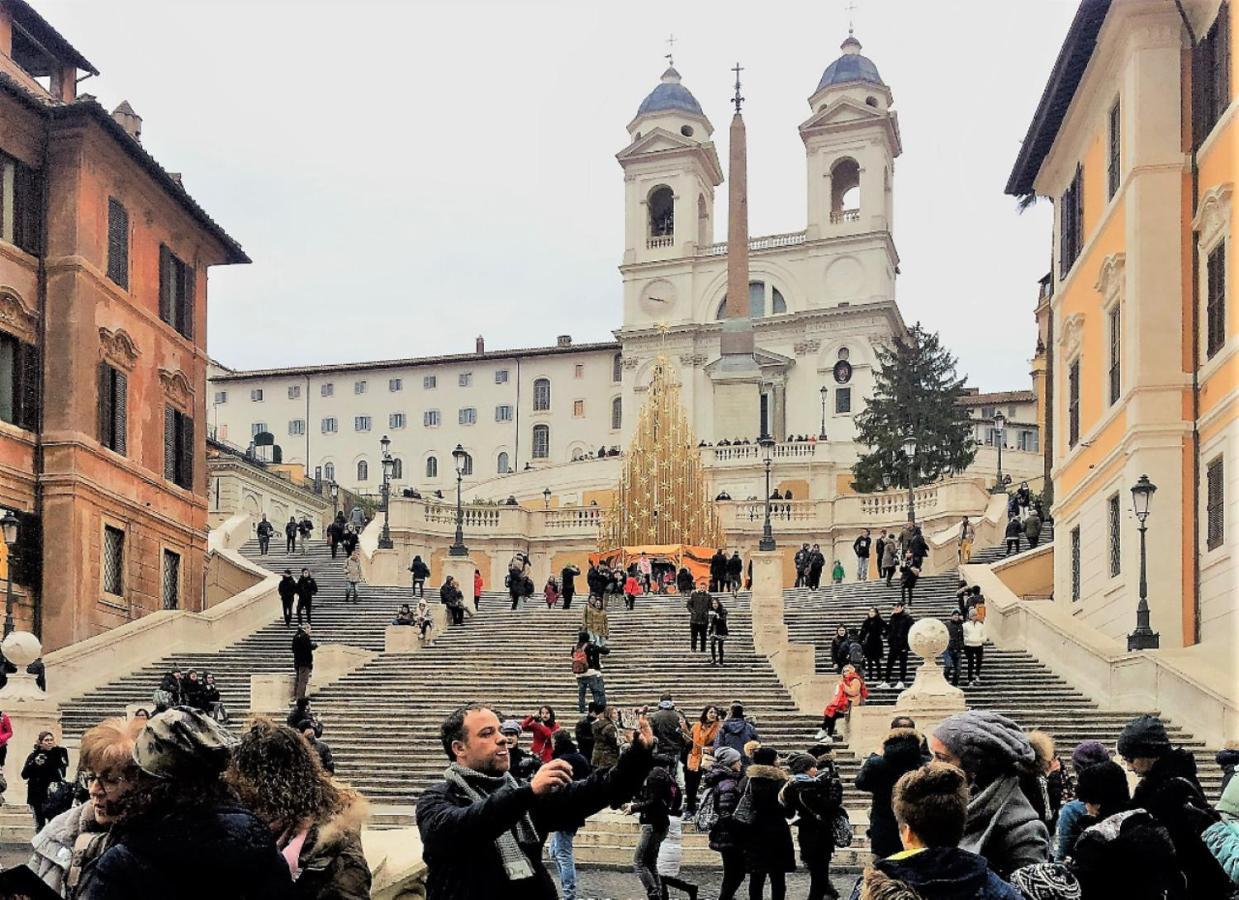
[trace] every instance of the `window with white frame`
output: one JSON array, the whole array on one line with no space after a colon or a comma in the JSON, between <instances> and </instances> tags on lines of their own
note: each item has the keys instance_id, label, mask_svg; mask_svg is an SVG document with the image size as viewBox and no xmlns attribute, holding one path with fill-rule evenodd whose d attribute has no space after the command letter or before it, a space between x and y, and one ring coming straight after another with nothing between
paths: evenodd
<instances>
[{"instance_id":1,"label":"window with white frame","mask_svg":"<svg viewBox=\"0 0 1239 900\"><path fill-rule=\"evenodd\" d=\"M550 430L548 425L542 424L533 426L532 437L532 458L537 459L547 459L549 456L549 440Z\"/></svg>"},{"instance_id":2,"label":"window with white frame","mask_svg":"<svg viewBox=\"0 0 1239 900\"><path fill-rule=\"evenodd\" d=\"M835 389L835 414L848 414L852 412L851 395L851 387L839 387Z\"/></svg>"},{"instance_id":3,"label":"window with white frame","mask_svg":"<svg viewBox=\"0 0 1239 900\"><path fill-rule=\"evenodd\" d=\"M498 454L497 461L497 474L507 474L511 472L511 469L509 459L509 455L506 451L502 451Z\"/></svg>"},{"instance_id":4,"label":"window with white frame","mask_svg":"<svg viewBox=\"0 0 1239 900\"><path fill-rule=\"evenodd\" d=\"M406 414L402 412L394 412L389 414L389 428L394 429L402 429L406 427Z\"/></svg>"},{"instance_id":5,"label":"window with white frame","mask_svg":"<svg viewBox=\"0 0 1239 900\"><path fill-rule=\"evenodd\" d=\"M398 392L402 390L402 378L391 378L389 381L389 392Z\"/></svg>"},{"instance_id":6,"label":"window with white frame","mask_svg":"<svg viewBox=\"0 0 1239 900\"><path fill-rule=\"evenodd\" d=\"M433 456L426 457L425 468L425 477L429 479L434 479L438 477L438 472L437 457Z\"/></svg>"},{"instance_id":7,"label":"window with white frame","mask_svg":"<svg viewBox=\"0 0 1239 900\"><path fill-rule=\"evenodd\" d=\"M367 416L356 416L354 419L354 430L357 432L367 432L371 430L371 417Z\"/></svg>"},{"instance_id":8,"label":"window with white frame","mask_svg":"<svg viewBox=\"0 0 1239 900\"><path fill-rule=\"evenodd\" d=\"M495 384L506 384L509 380L509 370L505 369L495 370L494 377Z\"/></svg>"},{"instance_id":9,"label":"window with white frame","mask_svg":"<svg viewBox=\"0 0 1239 900\"><path fill-rule=\"evenodd\" d=\"M367 387L367 382L364 380L359 380L354 382L354 395L360 395L366 393Z\"/></svg>"},{"instance_id":10,"label":"window with white frame","mask_svg":"<svg viewBox=\"0 0 1239 900\"><path fill-rule=\"evenodd\" d=\"M251 428L251 432L252 436L257 436L257 435L268 431L267 424L264 422L253 422Z\"/></svg>"},{"instance_id":11,"label":"window with white frame","mask_svg":"<svg viewBox=\"0 0 1239 900\"><path fill-rule=\"evenodd\" d=\"M1108 401L1111 406L1118 401L1121 390L1121 319L1120 306L1117 301L1109 311L1107 319L1108 327L1108 348L1109 356L1108 379Z\"/></svg>"},{"instance_id":12,"label":"window with white frame","mask_svg":"<svg viewBox=\"0 0 1239 900\"><path fill-rule=\"evenodd\" d=\"M320 386L320 396L325 398L333 396L334 390L334 383L325 383Z\"/></svg>"},{"instance_id":13,"label":"window with white frame","mask_svg":"<svg viewBox=\"0 0 1239 900\"><path fill-rule=\"evenodd\" d=\"M1068 447L1075 447L1080 438L1080 362L1078 358L1070 364L1068 374Z\"/></svg>"},{"instance_id":14,"label":"window with white frame","mask_svg":"<svg viewBox=\"0 0 1239 900\"><path fill-rule=\"evenodd\" d=\"M440 411L436 409L434 410L426 410L423 414L423 423L424 427L438 427L440 424Z\"/></svg>"},{"instance_id":15,"label":"window with white frame","mask_svg":"<svg viewBox=\"0 0 1239 900\"><path fill-rule=\"evenodd\" d=\"M463 425L472 425L476 424L476 408L470 407L458 409L458 424Z\"/></svg>"},{"instance_id":16,"label":"window with white frame","mask_svg":"<svg viewBox=\"0 0 1239 900\"><path fill-rule=\"evenodd\" d=\"M1214 356L1225 346L1226 336L1226 274L1225 254L1227 241L1222 240L1208 254L1206 264L1206 354L1209 359Z\"/></svg>"},{"instance_id":17,"label":"window with white frame","mask_svg":"<svg viewBox=\"0 0 1239 900\"><path fill-rule=\"evenodd\" d=\"M612 362L612 379L614 383L622 382L622 377L623 361L621 353L615 353Z\"/></svg>"},{"instance_id":18,"label":"window with white frame","mask_svg":"<svg viewBox=\"0 0 1239 900\"><path fill-rule=\"evenodd\" d=\"M1116 493L1107 498L1108 549L1109 575L1116 578L1121 572L1121 505L1120 495Z\"/></svg>"},{"instance_id":19,"label":"window with white frame","mask_svg":"<svg viewBox=\"0 0 1239 900\"><path fill-rule=\"evenodd\" d=\"M401 458L397 457L393 457L391 463L391 478L394 480L403 478L403 463Z\"/></svg>"},{"instance_id":20,"label":"window with white frame","mask_svg":"<svg viewBox=\"0 0 1239 900\"><path fill-rule=\"evenodd\" d=\"M301 385L290 385L287 390L288 399L292 400L299 399L301 395Z\"/></svg>"},{"instance_id":21,"label":"window with white frame","mask_svg":"<svg viewBox=\"0 0 1239 900\"><path fill-rule=\"evenodd\" d=\"M437 388L437 376L433 375L427 375L423 377L423 388L428 390Z\"/></svg>"},{"instance_id":22,"label":"window with white frame","mask_svg":"<svg viewBox=\"0 0 1239 900\"><path fill-rule=\"evenodd\" d=\"M611 428L616 431L622 427L622 397L616 397L612 399L611 410Z\"/></svg>"},{"instance_id":23,"label":"window with white frame","mask_svg":"<svg viewBox=\"0 0 1239 900\"><path fill-rule=\"evenodd\" d=\"M335 465L331 462L326 462L323 467L324 478L330 482L335 482Z\"/></svg>"},{"instance_id":24,"label":"window with white frame","mask_svg":"<svg viewBox=\"0 0 1239 900\"><path fill-rule=\"evenodd\" d=\"M1077 526L1070 531L1070 562L1071 596L1072 602L1078 602L1081 598L1081 536L1080 527Z\"/></svg>"},{"instance_id":25,"label":"window with white frame","mask_svg":"<svg viewBox=\"0 0 1239 900\"><path fill-rule=\"evenodd\" d=\"M369 473L367 460L359 460L356 465L356 481L360 483L368 481Z\"/></svg>"},{"instance_id":26,"label":"window with white frame","mask_svg":"<svg viewBox=\"0 0 1239 900\"><path fill-rule=\"evenodd\" d=\"M472 372L462 372L458 374L458 386L463 387L470 387L472 384Z\"/></svg>"},{"instance_id":27,"label":"window with white frame","mask_svg":"<svg viewBox=\"0 0 1239 900\"><path fill-rule=\"evenodd\" d=\"M321 421L321 432L327 434L336 433L338 430L338 423L336 417L324 417Z\"/></svg>"},{"instance_id":28,"label":"window with white frame","mask_svg":"<svg viewBox=\"0 0 1239 900\"><path fill-rule=\"evenodd\" d=\"M264 398L264 390L260 388L251 389L250 396L252 402L262 402Z\"/></svg>"},{"instance_id":29,"label":"window with white frame","mask_svg":"<svg viewBox=\"0 0 1239 900\"><path fill-rule=\"evenodd\" d=\"M502 404L495 407L495 422L510 422L513 418L513 407L510 405Z\"/></svg>"},{"instance_id":30,"label":"window with white frame","mask_svg":"<svg viewBox=\"0 0 1239 900\"><path fill-rule=\"evenodd\" d=\"M533 390L533 411L549 411L551 403L551 383L549 379L545 378L539 378L534 381Z\"/></svg>"},{"instance_id":31,"label":"window with white frame","mask_svg":"<svg viewBox=\"0 0 1239 900\"><path fill-rule=\"evenodd\" d=\"M304 435L306 424L304 419L291 419L288 424L288 431L289 435Z\"/></svg>"},{"instance_id":32,"label":"window with white frame","mask_svg":"<svg viewBox=\"0 0 1239 900\"><path fill-rule=\"evenodd\" d=\"M217 391L214 395L214 403L218 405L226 404L228 396L227 391Z\"/></svg>"},{"instance_id":33,"label":"window with white frame","mask_svg":"<svg viewBox=\"0 0 1239 900\"><path fill-rule=\"evenodd\" d=\"M466 453L461 457L460 470L461 476L469 476L473 474L473 463L471 455Z\"/></svg>"},{"instance_id":34,"label":"window with white frame","mask_svg":"<svg viewBox=\"0 0 1239 900\"><path fill-rule=\"evenodd\" d=\"M1224 541L1225 524L1224 481L1223 457L1219 455L1206 465L1206 546L1209 551L1221 547Z\"/></svg>"}]
</instances>

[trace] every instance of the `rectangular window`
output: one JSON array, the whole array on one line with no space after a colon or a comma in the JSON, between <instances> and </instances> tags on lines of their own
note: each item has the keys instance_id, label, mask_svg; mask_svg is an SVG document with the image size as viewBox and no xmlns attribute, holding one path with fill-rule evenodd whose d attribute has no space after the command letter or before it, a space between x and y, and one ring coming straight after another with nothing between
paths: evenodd
<instances>
[{"instance_id":1,"label":"rectangular window","mask_svg":"<svg viewBox=\"0 0 1239 900\"><path fill-rule=\"evenodd\" d=\"M333 383L325 383L320 386L320 397L332 397L334 393L334 387Z\"/></svg>"},{"instance_id":2,"label":"rectangular window","mask_svg":"<svg viewBox=\"0 0 1239 900\"><path fill-rule=\"evenodd\" d=\"M495 384L506 384L509 380L509 370L505 369L499 369L501 370L496 370L494 378Z\"/></svg>"},{"instance_id":3,"label":"rectangular window","mask_svg":"<svg viewBox=\"0 0 1239 900\"><path fill-rule=\"evenodd\" d=\"M1080 430L1080 362L1078 358L1069 366L1068 387L1068 429L1069 447L1073 447L1079 442Z\"/></svg>"},{"instance_id":4,"label":"rectangular window","mask_svg":"<svg viewBox=\"0 0 1239 900\"><path fill-rule=\"evenodd\" d=\"M835 414L847 414L852 411L851 400L851 389L848 387L840 387L835 389Z\"/></svg>"},{"instance_id":5,"label":"rectangular window","mask_svg":"<svg viewBox=\"0 0 1239 900\"><path fill-rule=\"evenodd\" d=\"M545 425L537 425L533 427L532 438L532 457L535 459L545 459L549 457L549 427Z\"/></svg>"},{"instance_id":6,"label":"rectangular window","mask_svg":"<svg viewBox=\"0 0 1239 900\"><path fill-rule=\"evenodd\" d=\"M194 270L173 254L166 245L160 245L160 318L186 337L192 339L194 335L193 321L194 303Z\"/></svg>"},{"instance_id":7,"label":"rectangular window","mask_svg":"<svg viewBox=\"0 0 1239 900\"><path fill-rule=\"evenodd\" d=\"M1109 575L1116 578L1121 572L1121 519L1120 496L1116 494L1107 499L1107 512L1109 547Z\"/></svg>"},{"instance_id":8,"label":"rectangular window","mask_svg":"<svg viewBox=\"0 0 1239 900\"><path fill-rule=\"evenodd\" d=\"M264 422L254 422L251 427L251 434L254 436L268 431L267 424Z\"/></svg>"},{"instance_id":9,"label":"rectangular window","mask_svg":"<svg viewBox=\"0 0 1239 900\"><path fill-rule=\"evenodd\" d=\"M437 376L433 375L428 375L423 377L423 389L433 389L437 388Z\"/></svg>"},{"instance_id":10,"label":"rectangular window","mask_svg":"<svg viewBox=\"0 0 1239 900\"><path fill-rule=\"evenodd\" d=\"M401 429L406 427L406 414L401 412L399 413L389 413L389 428L394 429Z\"/></svg>"},{"instance_id":11,"label":"rectangular window","mask_svg":"<svg viewBox=\"0 0 1239 900\"><path fill-rule=\"evenodd\" d=\"M1224 503L1223 458L1219 455L1206 466L1206 544L1208 551L1222 546L1224 539Z\"/></svg>"},{"instance_id":12,"label":"rectangular window","mask_svg":"<svg viewBox=\"0 0 1239 900\"><path fill-rule=\"evenodd\" d=\"M509 422L513 420L513 407L510 405L497 405L495 409L495 422Z\"/></svg>"},{"instance_id":13,"label":"rectangular window","mask_svg":"<svg viewBox=\"0 0 1239 900\"><path fill-rule=\"evenodd\" d=\"M334 417L326 417L321 419L321 433L328 434L337 433L338 429L338 420Z\"/></svg>"},{"instance_id":14,"label":"rectangular window","mask_svg":"<svg viewBox=\"0 0 1239 900\"><path fill-rule=\"evenodd\" d=\"M125 532L110 525L104 525L103 538L101 573L103 593L118 596L124 596L124 568Z\"/></svg>"},{"instance_id":15,"label":"rectangular window","mask_svg":"<svg viewBox=\"0 0 1239 900\"><path fill-rule=\"evenodd\" d=\"M1230 58L1229 13L1228 3L1223 1L1213 24L1200 42L1192 50L1192 103L1194 144L1198 148L1210 134L1230 103Z\"/></svg>"},{"instance_id":16,"label":"rectangular window","mask_svg":"<svg viewBox=\"0 0 1239 900\"><path fill-rule=\"evenodd\" d=\"M423 421L424 427L438 427L440 424L440 412L437 410L426 410L423 415Z\"/></svg>"},{"instance_id":17,"label":"rectangular window","mask_svg":"<svg viewBox=\"0 0 1239 900\"><path fill-rule=\"evenodd\" d=\"M250 393L251 401L254 402L262 402L264 399L264 393L263 389L252 389Z\"/></svg>"},{"instance_id":18,"label":"rectangular window","mask_svg":"<svg viewBox=\"0 0 1239 900\"><path fill-rule=\"evenodd\" d=\"M162 607L166 610L178 609L180 596L180 555L165 548L162 553L163 562L162 575Z\"/></svg>"},{"instance_id":19,"label":"rectangular window","mask_svg":"<svg viewBox=\"0 0 1239 900\"><path fill-rule=\"evenodd\" d=\"M583 364L575 364L574 369L574 378L579 379L583 378L584 372L584 368Z\"/></svg>"},{"instance_id":20,"label":"rectangular window","mask_svg":"<svg viewBox=\"0 0 1239 900\"><path fill-rule=\"evenodd\" d=\"M306 424L304 419L295 419L289 420L288 427L288 433L293 436L304 435Z\"/></svg>"},{"instance_id":21,"label":"rectangular window","mask_svg":"<svg viewBox=\"0 0 1239 900\"><path fill-rule=\"evenodd\" d=\"M129 217L126 209L118 200L110 197L108 201L107 271L107 277L120 287L128 289L129 252Z\"/></svg>"},{"instance_id":22,"label":"rectangular window","mask_svg":"<svg viewBox=\"0 0 1239 900\"><path fill-rule=\"evenodd\" d=\"M1080 528L1077 526L1070 531L1070 544L1071 552L1070 556L1071 576L1071 596L1072 602L1078 602L1081 598L1081 539Z\"/></svg>"},{"instance_id":23,"label":"rectangular window","mask_svg":"<svg viewBox=\"0 0 1239 900\"><path fill-rule=\"evenodd\" d=\"M1059 280L1065 279L1079 255L1082 248L1084 223L1083 218L1083 202L1082 169L1078 164L1071 183L1061 197L1058 210L1059 220Z\"/></svg>"},{"instance_id":24,"label":"rectangular window","mask_svg":"<svg viewBox=\"0 0 1239 900\"><path fill-rule=\"evenodd\" d=\"M389 392L398 392L402 390L402 378L391 378L389 381Z\"/></svg>"},{"instance_id":25,"label":"rectangular window","mask_svg":"<svg viewBox=\"0 0 1239 900\"><path fill-rule=\"evenodd\" d=\"M365 393L367 388L367 382L364 380L354 381L354 395L360 395Z\"/></svg>"},{"instance_id":26,"label":"rectangular window","mask_svg":"<svg viewBox=\"0 0 1239 900\"><path fill-rule=\"evenodd\" d=\"M26 430L38 430L38 417L39 356L36 346L25 343L6 333L0 332L0 419Z\"/></svg>"},{"instance_id":27,"label":"rectangular window","mask_svg":"<svg viewBox=\"0 0 1239 900\"><path fill-rule=\"evenodd\" d=\"M1120 184L1121 162L1121 112L1120 101L1116 99L1109 113L1109 131L1108 180L1108 198L1112 198L1116 193Z\"/></svg>"},{"instance_id":28,"label":"rectangular window","mask_svg":"<svg viewBox=\"0 0 1239 900\"><path fill-rule=\"evenodd\" d=\"M1108 314L1109 346L1108 396L1111 406L1118 401L1121 389L1121 320L1120 307L1117 302Z\"/></svg>"},{"instance_id":29,"label":"rectangular window","mask_svg":"<svg viewBox=\"0 0 1239 900\"><path fill-rule=\"evenodd\" d=\"M584 400L573 400L573 416L577 418L583 418L585 414L585 404Z\"/></svg>"},{"instance_id":30,"label":"rectangular window","mask_svg":"<svg viewBox=\"0 0 1239 900\"><path fill-rule=\"evenodd\" d=\"M226 391L217 391L214 395L214 404L219 405L226 403L228 395Z\"/></svg>"},{"instance_id":31,"label":"rectangular window","mask_svg":"<svg viewBox=\"0 0 1239 900\"><path fill-rule=\"evenodd\" d=\"M111 450L122 455L126 455L127 421L127 378L125 373L101 361L99 365L99 439L101 444Z\"/></svg>"},{"instance_id":32,"label":"rectangular window","mask_svg":"<svg viewBox=\"0 0 1239 900\"><path fill-rule=\"evenodd\" d=\"M470 387L472 383L472 372L463 372L458 374L458 385L461 387Z\"/></svg>"},{"instance_id":33,"label":"rectangular window","mask_svg":"<svg viewBox=\"0 0 1239 900\"><path fill-rule=\"evenodd\" d=\"M1207 284L1206 293L1206 354L1209 359L1222 349L1226 340L1226 301L1225 258L1226 242L1222 241L1208 255L1206 265Z\"/></svg>"},{"instance_id":34,"label":"rectangular window","mask_svg":"<svg viewBox=\"0 0 1239 900\"><path fill-rule=\"evenodd\" d=\"M472 425L476 423L476 408L461 408L458 412L458 424L463 425Z\"/></svg>"},{"instance_id":35,"label":"rectangular window","mask_svg":"<svg viewBox=\"0 0 1239 900\"><path fill-rule=\"evenodd\" d=\"M166 479L187 490L192 490L193 486L194 432L193 419L171 406L165 406L164 473Z\"/></svg>"},{"instance_id":36,"label":"rectangular window","mask_svg":"<svg viewBox=\"0 0 1239 900\"><path fill-rule=\"evenodd\" d=\"M357 432L367 432L371 430L371 417L367 416L356 416L354 419L354 430Z\"/></svg>"},{"instance_id":37,"label":"rectangular window","mask_svg":"<svg viewBox=\"0 0 1239 900\"><path fill-rule=\"evenodd\" d=\"M38 254L40 245L42 216L42 182L40 174L35 170L11 158L0 155L0 238L32 254Z\"/></svg>"},{"instance_id":38,"label":"rectangular window","mask_svg":"<svg viewBox=\"0 0 1239 900\"><path fill-rule=\"evenodd\" d=\"M1038 444L1037 431L1021 430L1018 435L1018 449L1028 452L1037 452L1038 448Z\"/></svg>"},{"instance_id":39,"label":"rectangular window","mask_svg":"<svg viewBox=\"0 0 1239 900\"><path fill-rule=\"evenodd\" d=\"M301 385L290 385L287 390L288 399L292 400L299 399L301 395Z\"/></svg>"}]
</instances>

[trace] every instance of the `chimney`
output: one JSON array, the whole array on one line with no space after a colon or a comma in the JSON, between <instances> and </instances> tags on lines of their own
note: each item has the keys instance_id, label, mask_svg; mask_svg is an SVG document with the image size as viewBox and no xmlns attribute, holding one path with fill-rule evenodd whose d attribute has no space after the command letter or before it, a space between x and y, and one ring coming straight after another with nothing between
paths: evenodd
<instances>
[{"instance_id":1,"label":"chimney","mask_svg":"<svg viewBox=\"0 0 1239 900\"><path fill-rule=\"evenodd\" d=\"M485 345L483 336L479 335L476 339L475 344L475 351L479 356L485 352Z\"/></svg>"},{"instance_id":2,"label":"chimney","mask_svg":"<svg viewBox=\"0 0 1239 900\"><path fill-rule=\"evenodd\" d=\"M136 141L140 142L142 119L133 109L127 101L122 101L118 107L112 112L113 119Z\"/></svg>"},{"instance_id":3,"label":"chimney","mask_svg":"<svg viewBox=\"0 0 1239 900\"><path fill-rule=\"evenodd\" d=\"M556 342L556 346L561 347L568 347L572 345L572 339L571 335L558 335Z\"/></svg>"}]
</instances>

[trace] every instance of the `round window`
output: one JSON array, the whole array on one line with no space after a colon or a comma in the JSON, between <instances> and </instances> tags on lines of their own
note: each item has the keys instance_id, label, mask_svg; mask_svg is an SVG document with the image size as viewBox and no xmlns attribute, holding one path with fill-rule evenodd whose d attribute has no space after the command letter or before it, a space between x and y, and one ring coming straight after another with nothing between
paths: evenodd
<instances>
[{"instance_id":1,"label":"round window","mask_svg":"<svg viewBox=\"0 0 1239 900\"><path fill-rule=\"evenodd\" d=\"M850 350L846 347L841 347L836 355L839 360L845 360L845 361L850 359Z\"/></svg>"},{"instance_id":2,"label":"round window","mask_svg":"<svg viewBox=\"0 0 1239 900\"><path fill-rule=\"evenodd\" d=\"M694 129L690 125L685 125L681 127L680 132L683 136L688 137L692 137L694 133Z\"/></svg>"},{"instance_id":3,"label":"round window","mask_svg":"<svg viewBox=\"0 0 1239 900\"><path fill-rule=\"evenodd\" d=\"M835 381L839 384L845 384L849 382L852 376L852 368L849 362L845 360L840 360L834 365L833 374Z\"/></svg>"}]
</instances>

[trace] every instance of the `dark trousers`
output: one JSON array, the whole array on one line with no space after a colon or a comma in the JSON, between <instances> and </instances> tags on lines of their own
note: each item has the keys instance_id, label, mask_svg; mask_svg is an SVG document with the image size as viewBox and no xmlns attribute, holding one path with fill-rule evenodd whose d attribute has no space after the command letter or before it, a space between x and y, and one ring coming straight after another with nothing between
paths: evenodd
<instances>
[{"instance_id":1,"label":"dark trousers","mask_svg":"<svg viewBox=\"0 0 1239 900\"><path fill-rule=\"evenodd\" d=\"M1006 555L1010 555L1013 553L1020 553L1020 541L1018 537L1006 539Z\"/></svg>"},{"instance_id":2,"label":"dark trousers","mask_svg":"<svg viewBox=\"0 0 1239 900\"><path fill-rule=\"evenodd\" d=\"M771 900L785 900L786 890L785 873L781 871L772 871L768 872L756 870L751 873L748 890L749 900L762 900L764 891L765 879L769 878L771 886Z\"/></svg>"},{"instance_id":3,"label":"dark trousers","mask_svg":"<svg viewBox=\"0 0 1239 900\"><path fill-rule=\"evenodd\" d=\"M286 538L286 554L292 554L296 549L296 536L290 536Z\"/></svg>"},{"instance_id":4,"label":"dark trousers","mask_svg":"<svg viewBox=\"0 0 1239 900\"><path fill-rule=\"evenodd\" d=\"M457 625L464 625L464 619L465 611L463 603L460 605L449 607L449 611L452 619L452 624Z\"/></svg>"},{"instance_id":5,"label":"dark trousers","mask_svg":"<svg viewBox=\"0 0 1239 900\"><path fill-rule=\"evenodd\" d=\"M296 679L294 691L294 699L301 699L306 696L306 692L312 673L312 669L308 667L296 667Z\"/></svg>"},{"instance_id":6,"label":"dark trousers","mask_svg":"<svg viewBox=\"0 0 1239 900\"><path fill-rule=\"evenodd\" d=\"M624 594L624 600L626 609L630 610L634 609L635 605L635 595L631 594Z\"/></svg>"},{"instance_id":7,"label":"dark trousers","mask_svg":"<svg viewBox=\"0 0 1239 900\"><path fill-rule=\"evenodd\" d=\"M821 854L805 854L802 848L802 858L810 874L810 883L807 900L824 900L828 897L837 899L838 895L830 882L830 856Z\"/></svg>"},{"instance_id":8,"label":"dark trousers","mask_svg":"<svg viewBox=\"0 0 1239 900\"><path fill-rule=\"evenodd\" d=\"M562 595L563 607L566 610L571 608L571 605L574 594L570 591L565 591Z\"/></svg>"},{"instance_id":9,"label":"dark trousers","mask_svg":"<svg viewBox=\"0 0 1239 900\"><path fill-rule=\"evenodd\" d=\"M304 609L305 617L305 621L312 624L312 596L307 597L299 597L296 608L297 621L300 625L302 621L302 612Z\"/></svg>"},{"instance_id":10,"label":"dark trousers","mask_svg":"<svg viewBox=\"0 0 1239 900\"><path fill-rule=\"evenodd\" d=\"M815 568L811 568L808 573L807 582L809 588L815 591L819 589L821 576L821 569Z\"/></svg>"},{"instance_id":11,"label":"dark trousers","mask_svg":"<svg viewBox=\"0 0 1239 900\"><path fill-rule=\"evenodd\" d=\"M831 736L835 735L836 729L836 723L838 719L846 716L846 711L839 711L832 714L824 714L821 728L826 731Z\"/></svg>"},{"instance_id":12,"label":"dark trousers","mask_svg":"<svg viewBox=\"0 0 1239 900\"><path fill-rule=\"evenodd\" d=\"M955 650L948 648L944 653L944 663L945 675L954 685L958 685L962 658L964 653L960 650Z\"/></svg>"},{"instance_id":13,"label":"dark trousers","mask_svg":"<svg viewBox=\"0 0 1239 900\"><path fill-rule=\"evenodd\" d=\"M284 618L286 626L291 625L293 605L293 597L286 598L281 598Z\"/></svg>"},{"instance_id":14,"label":"dark trousers","mask_svg":"<svg viewBox=\"0 0 1239 900\"><path fill-rule=\"evenodd\" d=\"M739 847L720 851L723 873L719 896L719 900L734 900L735 894L744 880L745 874L745 865L743 852Z\"/></svg>"},{"instance_id":15,"label":"dark trousers","mask_svg":"<svg viewBox=\"0 0 1239 900\"><path fill-rule=\"evenodd\" d=\"M520 595L511 595L511 610L515 611L518 607L520 600Z\"/></svg>"},{"instance_id":16,"label":"dark trousers","mask_svg":"<svg viewBox=\"0 0 1239 900\"><path fill-rule=\"evenodd\" d=\"M900 676L899 681L906 683L907 677L909 653L909 649L901 649L899 650L891 649L887 657L885 675L885 681L890 682L894 665L898 661L900 668Z\"/></svg>"},{"instance_id":17,"label":"dark trousers","mask_svg":"<svg viewBox=\"0 0 1239 900\"><path fill-rule=\"evenodd\" d=\"M693 770L686 767L685 772L685 793L684 800L686 809L690 815L696 812L698 802L697 797L699 790L702 777L702 772L700 768Z\"/></svg>"},{"instance_id":18,"label":"dark trousers","mask_svg":"<svg viewBox=\"0 0 1239 900\"><path fill-rule=\"evenodd\" d=\"M913 590L916 582L913 578L912 580L901 582L900 591L900 596L905 604L910 605L913 600Z\"/></svg>"},{"instance_id":19,"label":"dark trousers","mask_svg":"<svg viewBox=\"0 0 1239 900\"><path fill-rule=\"evenodd\" d=\"M691 647L692 651L698 651L698 641L700 638L700 652L706 651L708 624L702 624L690 623Z\"/></svg>"},{"instance_id":20,"label":"dark trousers","mask_svg":"<svg viewBox=\"0 0 1239 900\"><path fill-rule=\"evenodd\" d=\"M1035 549L1038 545L1039 539L1039 535L1036 537L1028 536L1028 540L1030 549Z\"/></svg>"},{"instance_id":21,"label":"dark trousers","mask_svg":"<svg viewBox=\"0 0 1239 900\"><path fill-rule=\"evenodd\" d=\"M645 889L648 900L661 900L662 888L656 869L659 848L666 836L666 829L657 829L652 825L646 824L641 826L640 834L633 858L634 871Z\"/></svg>"},{"instance_id":22,"label":"dark trousers","mask_svg":"<svg viewBox=\"0 0 1239 900\"><path fill-rule=\"evenodd\" d=\"M879 679L881 672L882 657L880 653L875 656L866 655L865 660L865 678L872 683Z\"/></svg>"},{"instance_id":23,"label":"dark trousers","mask_svg":"<svg viewBox=\"0 0 1239 900\"><path fill-rule=\"evenodd\" d=\"M967 662L967 676L969 681L980 677L982 667L984 646L965 646L964 650Z\"/></svg>"},{"instance_id":24,"label":"dark trousers","mask_svg":"<svg viewBox=\"0 0 1239 900\"><path fill-rule=\"evenodd\" d=\"M331 541L329 543L331 554L331 559L336 559L338 545L338 541Z\"/></svg>"},{"instance_id":25,"label":"dark trousers","mask_svg":"<svg viewBox=\"0 0 1239 900\"><path fill-rule=\"evenodd\" d=\"M424 591L425 579L412 579L412 589L414 594L420 598L424 598Z\"/></svg>"},{"instance_id":26,"label":"dark trousers","mask_svg":"<svg viewBox=\"0 0 1239 900\"><path fill-rule=\"evenodd\" d=\"M886 567L884 571L885 582L888 587L891 586L892 581L895 571L895 567Z\"/></svg>"},{"instance_id":27,"label":"dark trousers","mask_svg":"<svg viewBox=\"0 0 1239 900\"><path fill-rule=\"evenodd\" d=\"M711 660L716 662L721 666L724 661L724 651L725 639L717 635L712 635L710 641Z\"/></svg>"},{"instance_id":28,"label":"dark trousers","mask_svg":"<svg viewBox=\"0 0 1239 900\"><path fill-rule=\"evenodd\" d=\"M266 555L268 551L270 542L270 536L259 536L258 538L260 549L260 555Z\"/></svg>"}]
</instances>

